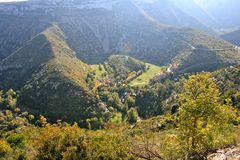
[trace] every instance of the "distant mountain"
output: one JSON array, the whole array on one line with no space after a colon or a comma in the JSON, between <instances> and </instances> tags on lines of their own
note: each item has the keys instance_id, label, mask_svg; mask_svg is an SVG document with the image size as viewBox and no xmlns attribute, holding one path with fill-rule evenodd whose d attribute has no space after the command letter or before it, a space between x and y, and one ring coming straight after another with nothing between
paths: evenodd
<instances>
[{"instance_id":1,"label":"distant mountain","mask_svg":"<svg viewBox=\"0 0 240 160\"><path fill-rule=\"evenodd\" d=\"M220 67L229 66L227 65L235 64L239 64L240 62L240 55L239 48L237 48L229 43L226 43L226 42L215 37L209 36L201 32L195 31L191 31L187 30L189 31L184 31L183 36L186 41L187 42L192 45L192 49L188 49L182 52L182 54L179 54L172 60L173 64L180 62L178 67L177 70L181 72L191 72L208 71L212 71Z\"/></svg>"},{"instance_id":2,"label":"distant mountain","mask_svg":"<svg viewBox=\"0 0 240 160\"><path fill-rule=\"evenodd\" d=\"M213 0L194 0L200 5L213 17L214 17L215 21L217 21L217 24L213 27L218 28L226 28L239 27L240 25L239 17L240 13L239 7L240 5L240 1L238 0L217 0L219 1Z\"/></svg>"},{"instance_id":3,"label":"distant mountain","mask_svg":"<svg viewBox=\"0 0 240 160\"><path fill-rule=\"evenodd\" d=\"M168 24L177 27L187 27L196 29L210 33L214 33L214 31L212 30L206 25L199 21L199 17L196 17L192 16L192 12L185 12L185 10L182 10L181 1L175 1L179 3L174 3L174 1L170 0L157 0L151 1L135 0L135 4L143 10L141 11L146 13L145 14L150 16L156 20L163 24ZM194 2L189 1L188 2L188 3L192 3ZM192 4L191 7L193 6Z\"/></svg>"},{"instance_id":4,"label":"distant mountain","mask_svg":"<svg viewBox=\"0 0 240 160\"><path fill-rule=\"evenodd\" d=\"M239 63L239 57L238 50L232 45L214 37L210 36L206 33L183 27L189 24L203 27L200 23L180 10L169 0L160 1L158 0L147 1L141 0L108 0L92 1L88 0L82 1L64 1L60 2L54 1L49 2L47 1L39 1L22 2L14 5L8 4L4 6L0 6L0 13L5 16L0 16L5 22L0 25L3 35L0 39L3 52L0 53L4 58L23 44L28 40L32 38L39 32L55 22L63 32L67 43L72 50L76 52L76 57L89 64L101 63L112 54L127 55L145 62L156 64L160 66L172 64L176 69L185 67L190 68L197 65L201 66L204 64L203 68L198 68L198 70L208 70L208 64L211 64L210 68L213 69L223 65L235 63ZM19 27L15 27L19 22L19 16L21 19L21 27L23 31L21 33ZM3 24L8 24L8 27ZM31 33L27 32L29 29ZM213 68L212 63L215 64Z\"/></svg>"},{"instance_id":5,"label":"distant mountain","mask_svg":"<svg viewBox=\"0 0 240 160\"><path fill-rule=\"evenodd\" d=\"M128 50L128 46L124 44L125 39L128 35L135 36L133 37L148 35L147 31L153 34L157 29L171 26L180 27L189 27L194 28L208 32L212 32L211 30L189 15L183 12L168 0L152 2L151 1L135 0L106 0L92 1L88 0L82 1L43 1L33 0L28 2L22 2L0 5L0 42L1 46L0 53L0 59L5 58L23 45L29 40L53 23L58 23L59 25L65 33L69 44L84 61L96 62L102 57L106 58L110 53L115 52L119 53ZM95 54L101 54L98 56Z\"/></svg>"},{"instance_id":6,"label":"distant mountain","mask_svg":"<svg viewBox=\"0 0 240 160\"><path fill-rule=\"evenodd\" d=\"M87 63L97 63L102 62L108 57L113 54L123 54L128 55L146 62L153 63L159 65L166 65L170 63L185 52L192 52L194 48L201 46L207 48L203 51L210 50L217 46L218 48L214 50L214 54L222 55L226 47L230 53L234 47L222 41L195 30L184 28L176 28L164 23L170 23L179 27L186 26L186 23L193 24L195 23L194 19L186 15L180 10L175 7L171 2L166 0L162 1L150 1L146 2L142 1L119 0L93 1L85 0L87 1L75 2L67 1L63 4L53 3L54 1L49 5L34 3L20 3L20 6L28 6L32 9L23 9L17 12L10 13L6 11L4 13L8 15L12 23L8 22L10 29L4 32L4 37L7 37L7 44L2 39L2 48L5 50L4 55L10 54L14 50L10 44L16 44L14 48L21 47L28 37L33 37L37 31L52 23L57 23L66 36L66 40L70 47L76 52L76 56ZM28 21L38 20L39 25L33 25L31 29L35 32L31 34L28 33L20 35L19 29L14 27L20 21L11 17L24 17L21 22L23 28L29 26ZM182 23L176 23L180 18ZM166 10L160 9L162 7L166 8ZM5 22L9 18L5 18ZM34 8L41 8L37 10ZM17 35L16 40L14 37ZM176 14L178 15L176 19Z\"/></svg>"},{"instance_id":7,"label":"distant mountain","mask_svg":"<svg viewBox=\"0 0 240 160\"><path fill-rule=\"evenodd\" d=\"M211 12L210 12L205 8L204 7L201 3L196 0L171 0L174 4L184 12L198 20L203 24L211 28L215 28L215 27L220 25L220 21L219 23L215 16L213 16Z\"/></svg>"},{"instance_id":8,"label":"distant mountain","mask_svg":"<svg viewBox=\"0 0 240 160\"><path fill-rule=\"evenodd\" d=\"M174 4L184 12L189 15L200 21L204 25L216 30L223 29L239 27L240 26L240 22L238 19L240 13L239 9L240 1L236 0L217 0L219 1L213 0L171 0Z\"/></svg>"},{"instance_id":9,"label":"distant mountain","mask_svg":"<svg viewBox=\"0 0 240 160\"><path fill-rule=\"evenodd\" d=\"M220 36L220 37L229 42L238 46L240 46L240 30L238 30L228 33L225 34Z\"/></svg>"},{"instance_id":10,"label":"distant mountain","mask_svg":"<svg viewBox=\"0 0 240 160\"><path fill-rule=\"evenodd\" d=\"M26 110L32 113L43 114L47 116L51 120L56 120L60 118L67 121L72 121L89 118L92 112L97 109L97 102L95 96L88 87L86 81L87 75L90 69L89 66L77 59L74 51L70 49L65 41L65 37L62 31L55 25L54 25L35 37L19 50L1 62L0 65L1 72L0 77L0 86L6 88L12 87L20 90L19 105L24 106L23 110Z\"/></svg>"}]
</instances>

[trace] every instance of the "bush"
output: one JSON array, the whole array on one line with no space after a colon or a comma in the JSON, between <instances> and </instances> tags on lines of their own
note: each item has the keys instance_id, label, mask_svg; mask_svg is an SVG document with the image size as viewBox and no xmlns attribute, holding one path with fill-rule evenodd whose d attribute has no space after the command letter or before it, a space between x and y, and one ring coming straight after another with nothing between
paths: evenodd
<instances>
[{"instance_id":1,"label":"bush","mask_svg":"<svg viewBox=\"0 0 240 160\"><path fill-rule=\"evenodd\" d=\"M12 147L21 147L25 145L26 143L26 139L25 135L21 134L13 133L14 134L9 134L11 135L7 136L7 141L11 146Z\"/></svg>"},{"instance_id":2,"label":"bush","mask_svg":"<svg viewBox=\"0 0 240 160\"><path fill-rule=\"evenodd\" d=\"M85 138L82 130L76 125L63 127L53 126L47 125L46 127L41 129L40 132L39 138L35 141L34 142L34 146L38 152L37 151L36 159L57 159L70 160L87 159L86 147Z\"/></svg>"},{"instance_id":3,"label":"bush","mask_svg":"<svg viewBox=\"0 0 240 160\"><path fill-rule=\"evenodd\" d=\"M10 152L11 148L9 144L5 141L4 140L0 140L0 156L4 156L6 153Z\"/></svg>"},{"instance_id":4,"label":"bush","mask_svg":"<svg viewBox=\"0 0 240 160\"><path fill-rule=\"evenodd\" d=\"M135 108L131 108L127 113L127 119L130 124L133 124L137 122L138 117L138 113L136 109Z\"/></svg>"},{"instance_id":5,"label":"bush","mask_svg":"<svg viewBox=\"0 0 240 160\"><path fill-rule=\"evenodd\" d=\"M89 159L100 160L111 160L115 159L116 160L129 159L133 158L131 152L131 144L127 137L119 128L115 128L114 130L108 130L96 131L89 134L88 141L88 154Z\"/></svg>"}]
</instances>

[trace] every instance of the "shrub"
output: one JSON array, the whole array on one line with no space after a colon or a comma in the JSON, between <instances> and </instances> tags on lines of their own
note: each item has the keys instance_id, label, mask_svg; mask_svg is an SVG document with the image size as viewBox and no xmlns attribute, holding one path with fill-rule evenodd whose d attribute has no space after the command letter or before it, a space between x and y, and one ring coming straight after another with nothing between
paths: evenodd
<instances>
[{"instance_id":1,"label":"shrub","mask_svg":"<svg viewBox=\"0 0 240 160\"><path fill-rule=\"evenodd\" d=\"M113 130L106 130L96 131L89 134L88 141L88 154L90 159L99 160L109 160L116 159L114 160L130 159L132 158L131 149L131 144L127 137L121 130L122 129L117 128Z\"/></svg>"},{"instance_id":2,"label":"shrub","mask_svg":"<svg viewBox=\"0 0 240 160\"><path fill-rule=\"evenodd\" d=\"M3 156L11 150L11 148L9 144L5 141L4 140L0 140L0 156Z\"/></svg>"},{"instance_id":3,"label":"shrub","mask_svg":"<svg viewBox=\"0 0 240 160\"><path fill-rule=\"evenodd\" d=\"M9 134L11 135L7 136L7 141L11 146L12 147L21 147L25 145L26 143L26 138L23 134L13 133L14 134Z\"/></svg>"},{"instance_id":4,"label":"shrub","mask_svg":"<svg viewBox=\"0 0 240 160\"><path fill-rule=\"evenodd\" d=\"M47 126L41 129L40 132L39 138L35 141L34 142L34 146L37 150L38 151L36 157L36 159L57 159L70 160L87 159L85 138L82 130L76 125L63 127L53 126L47 125Z\"/></svg>"},{"instance_id":5,"label":"shrub","mask_svg":"<svg viewBox=\"0 0 240 160\"><path fill-rule=\"evenodd\" d=\"M135 108L131 108L127 113L127 119L130 124L133 124L137 122L138 117L138 113L136 109Z\"/></svg>"}]
</instances>

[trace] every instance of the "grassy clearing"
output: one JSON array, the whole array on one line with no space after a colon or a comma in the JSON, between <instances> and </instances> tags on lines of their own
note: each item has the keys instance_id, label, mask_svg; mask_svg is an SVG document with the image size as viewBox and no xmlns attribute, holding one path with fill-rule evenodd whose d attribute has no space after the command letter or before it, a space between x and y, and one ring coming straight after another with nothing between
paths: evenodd
<instances>
[{"instance_id":1,"label":"grassy clearing","mask_svg":"<svg viewBox=\"0 0 240 160\"><path fill-rule=\"evenodd\" d=\"M98 78L101 78L102 74L106 72L104 65L100 64L93 64L95 65L91 65L92 71L93 69L96 73L96 77ZM100 67L101 65L101 71L100 69L99 65Z\"/></svg>"},{"instance_id":2,"label":"grassy clearing","mask_svg":"<svg viewBox=\"0 0 240 160\"><path fill-rule=\"evenodd\" d=\"M145 72L141 75L129 83L130 86L142 86L147 85L152 78L154 78L154 76L161 72L161 71L164 67L157 66L152 64L148 64L148 62L146 65L151 67Z\"/></svg>"}]
</instances>

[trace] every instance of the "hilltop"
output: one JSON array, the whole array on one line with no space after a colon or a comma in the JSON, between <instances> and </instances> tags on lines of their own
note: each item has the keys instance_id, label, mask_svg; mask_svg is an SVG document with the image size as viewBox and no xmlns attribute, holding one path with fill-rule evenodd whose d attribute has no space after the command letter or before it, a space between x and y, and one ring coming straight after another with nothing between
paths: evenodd
<instances>
[{"instance_id":1,"label":"hilltop","mask_svg":"<svg viewBox=\"0 0 240 160\"><path fill-rule=\"evenodd\" d=\"M55 25L53 25L34 38L25 46L1 62L1 86L8 88L12 87L20 90L19 105L24 106L23 109L36 114L44 114L51 120L56 120L59 118L70 121L85 119L91 116L91 112L96 109L96 99L86 83L87 75L90 69L88 65L82 62L75 56L75 52L70 49L65 41L65 37L62 31Z\"/></svg>"},{"instance_id":2,"label":"hilltop","mask_svg":"<svg viewBox=\"0 0 240 160\"><path fill-rule=\"evenodd\" d=\"M144 72L146 69L146 65L142 62L138 60L128 56L122 55L111 55L104 63L105 67L108 73L119 79L128 79L130 75L135 73L135 75L139 74L139 72Z\"/></svg>"}]
</instances>

